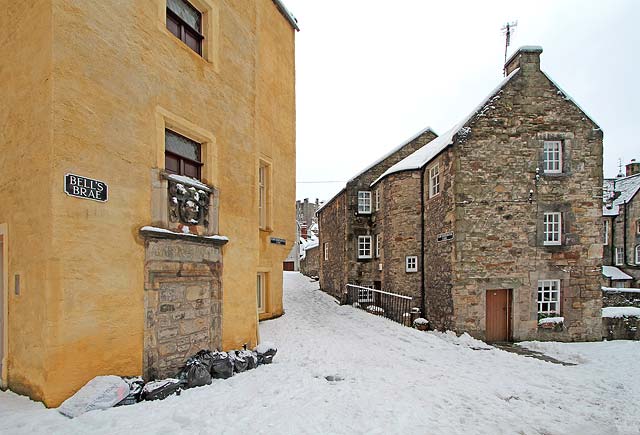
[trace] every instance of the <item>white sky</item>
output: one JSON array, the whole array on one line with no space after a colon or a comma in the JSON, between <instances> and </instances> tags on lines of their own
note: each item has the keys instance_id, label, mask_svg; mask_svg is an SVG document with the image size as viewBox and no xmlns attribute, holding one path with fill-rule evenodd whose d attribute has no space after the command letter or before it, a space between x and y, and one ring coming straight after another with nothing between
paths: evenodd
<instances>
[{"instance_id":1,"label":"white sky","mask_svg":"<svg viewBox=\"0 0 640 435\"><path fill-rule=\"evenodd\" d=\"M500 29L508 21L518 21L509 50L509 55L521 45L539 45L544 48L540 65L604 130L604 172L606 177L616 176L619 157L626 163L632 158L640 159L640 140L632 133L640 118L640 18L640 1L630 0L497 1L347 0L285 0L286 5L298 19L301 30L296 36L297 146L297 198L328 199L341 189L346 181L406 139L428 125L441 135L466 115L501 81L504 56L504 37ZM336 183L302 183L309 181L340 181Z\"/></svg>"}]
</instances>

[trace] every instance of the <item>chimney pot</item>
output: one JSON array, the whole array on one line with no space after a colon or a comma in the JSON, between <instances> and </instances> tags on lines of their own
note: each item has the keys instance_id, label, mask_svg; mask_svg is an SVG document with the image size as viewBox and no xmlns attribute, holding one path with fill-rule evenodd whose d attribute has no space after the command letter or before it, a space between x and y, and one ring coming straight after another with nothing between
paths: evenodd
<instances>
[{"instance_id":1,"label":"chimney pot","mask_svg":"<svg viewBox=\"0 0 640 435\"><path fill-rule=\"evenodd\" d=\"M511 74L515 69L520 68L523 72L536 71L540 71L540 55L543 51L542 47L538 46L524 46L519 48L516 52L512 54L505 64L504 68L505 70L505 75Z\"/></svg>"}]
</instances>

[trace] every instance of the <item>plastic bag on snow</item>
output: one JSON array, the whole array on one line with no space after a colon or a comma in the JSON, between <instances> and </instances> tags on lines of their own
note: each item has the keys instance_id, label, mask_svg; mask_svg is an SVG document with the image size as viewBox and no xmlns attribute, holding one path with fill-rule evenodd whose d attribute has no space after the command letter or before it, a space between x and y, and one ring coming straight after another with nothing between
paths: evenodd
<instances>
[{"instance_id":1,"label":"plastic bag on snow","mask_svg":"<svg viewBox=\"0 0 640 435\"><path fill-rule=\"evenodd\" d=\"M123 400L130 392L129 385L120 376L109 375L107 376L99 376L92 379L75 394L63 402L58 409L60 413L68 417L73 418L91 410L102 409L107 409L112 407Z\"/></svg>"},{"instance_id":2,"label":"plastic bag on snow","mask_svg":"<svg viewBox=\"0 0 640 435\"><path fill-rule=\"evenodd\" d=\"M180 389L182 384L180 380L171 378L149 382L143 387L141 395L142 399L147 401L158 400L162 400L173 394L180 395Z\"/></svg>"},{"instance_id":3,"label":"plastic bag on snow","mask_svg":"<svg viewBox=\"0 0 640 435\"><path fill-rule=\"evenodd\" d=\"M123 379L129 386L130 391L128 395L121 401L114 406L120 406L131 405L141 401L141 396L142 390L144 386L144 382L142 377L124 377Z\"/></svg>"},{"instance_id":4,"label":"plastic bag on snow","mask_svg":"<svg viewBox=\"0 0 640 435\"><path fill-rule=\"evenodd\" d=\"M226 352L214 352L213 355L211 374L213 378L222 379L227 379L233 375L234 369L233 362L229 356Z\"/></svg>"},{"instance_id":5,"label":"plastic bag on snow","mask_svg":"<svg viewBox=\"0 0 640 435\"><path fill-rule=\"evenodd\" d=\"M257 354L258 362L259 365L264 364L269 364L272 362L273 358L277 352L277 348L272 343L266 342L255 347L254 350Z\"/></svg>"},{"instance_id":6,"label":"plastic bag on snow","mask_svg":"<svg viewBox=\"0 0 640 435\"><path fill-rule=\"evenodd\" d=\"M190 388L207 385L211 383L212 379L211 375L206 365L196 358L188 358L186 365L182 369L178 376L178 378L186 388Z\"/></svg>"},{"instance_id":7,"label":"plastic bag on snow","mask_svg":"<svg viewBox=\"0 0 640 435\"><path fill-rule=\"evenodd\" d=\"M250 370L256 368L258 364L257 354L249 350L245 349L238 351L238 355L244 359L247 363L247 370Z\"/></svg>"},{"instance_id":8,"label":"plastic bag on snow","mask_svg":"<svg viewBox=\"0 0 640 435\"><path fill-rule=\"evenodd\" d=\"M234 370L236 373L240 373L245 371L247 370L248 364L247 360L241 355L239 350L237 351L233 350L229 352L230 358L231 358L233 362Z\"/></svg>"}]
</instances>

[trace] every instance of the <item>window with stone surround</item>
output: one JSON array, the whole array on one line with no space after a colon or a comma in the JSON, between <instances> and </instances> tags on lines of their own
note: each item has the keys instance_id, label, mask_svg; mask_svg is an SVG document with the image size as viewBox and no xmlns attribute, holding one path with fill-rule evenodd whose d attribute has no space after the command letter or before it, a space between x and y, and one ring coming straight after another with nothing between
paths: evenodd
<instances>
[{"instance_id":1,"label":"window with stone surround","mask_svg":"<svg viewBox=\"0 0 640 435\"><path fill-rule=\"evenodd\" d=\"M358 214L371 214L371 191L358 191Z\"/></svg>"},{"instance_id":2,"label":"window with stone surround","mask_svg":"<svg viewBox=\"0 0 640 435\"><path fill-rule=\"evenodd\" d=\"M358 259L372 259L372 250L371 241L372 237L368 235L366 236L358 236Z\"/></svg>"},{"instance_id":3,"label":"window with stone surround","mask_svg":"<svg viewBox=\"0 0 640 435\"><path fill-rule=\"evenodd\" d=\"M262 230L269 230L271 226L271 165L264 160L259 160L258 177L258 194L259 228Z\"/></svg>"},{"instance_id":4,"label":"window with stone surround","mask_svg":"<svg viewBox=\"0 0 640 435\"><path fill-rule=\"evenodd\" d=\"M266 289L267 273L263 272L257 272L257 307L258 313L262 313L266 312Z\"/></svg>"},{"instance_id":5,"label":"window with stone surround","mask_svg":"<svg viewBox=\"0 0 640 435\"><path fill-rule=\"evenodd\" d=\"M405 271L408 272L417 272L418 270L417 260L417 256L406 256L405 259Z\"/></svg>"},{"instance_id":6,"label":"window with stone surround","mask_svg":"<svg viewBox=\"0 0 640 435\"><path fill-rule=\"evenodd\" d=\"M379 211L380 209L380 194L379 189L376 189L375 192L375 211Z\"/></svg>"},{"instance_id":7,"label":"window with stone surround","mask_svg":"<svg viewBox=\"0 0 640 435\"><path fill-rule=\"evenodd\" d=\"M324 244L323 242L324 259L325 261L329 260L329 244L330 243L326 242Z\"/></svg>"},{"instance_id":8,"label":"window with stone surround","mask_svg":"<svg viewBox=\"0 0 640 435\"><path fill-rule=\"evenodd\" d=\"M562 173L562 141L544 141L543 148L543 169L544 173L552 174L555 173Z\"/></svg>"},{"instance_id":9,"label":"window with stone surround","mask_svg":"<svg viewBox=\"0 0 640 435\"><path fill-rule=\"evenodd\" d=\"M165 129L165 170L169 173L179 175L184 175L196 179L201 179L202 158L201 145L200 143L168 129Z\"/></svg>"},{"instance_id":10,"label":"window with stone surround","mask_svg":"<svg viewBox=\"0 0 640 435\"><path fill-rule=\"evenodd\" d=\"M429 198L433 197L440 193L440 181L439 164L437 163L429 168Z\"/></svg>"},{"instance_id":11,"label":"window with stone surround","mask_svg":"<svg viewBox=\"0 0 640 435\"><path fill-rule=\"evenodd\" d=\"M382 238L380 234L376 234L375 239L375 256L376 258L380 258L380 254L382 241Z\"/></svg>"},{"instance_id":12,"label":"window with stone surround","mask_svg":"<svg viewBox=\"0 0 640 435\"><path fill-rule=\"evenodd\" d=\"M561 243L562 213L558 212L548 212L544 214L543 228L544 234L543 245L560 245Z\"/></svg>"},{"instance_id":13,"label":"window with stone surround","mask_svg":"<svg viewBox=\"0 0 640 435\"><path fill-rule=\"evenodd\" d=\"M636 245L635 250L635 263L636 265L640 265L640 245Z\"/></svg>"},{"instance_id":14,"label":"window with stone surround","mask_svg":"<svg viewBox=\"0 0 640 435\"><path fill-rule=\"evenodd\" d=\"M616 247L615 250L615 264L618 265L623 265L624 263L624 253L623 248L619 247Z\"/></svg>"},{"instance_id":15,"label":"window with stone surround","mask_svg":"<svg viewBox=\"0 0 640 435\"><path fill-rule=\"evenodd\" d=\"M604 245L608 245L608 241L609 225L609 221L606 219L605 218L603 225L603 243Z\"/></svg>"},{"instance_id":16,"label":"window with stone surround","mask_svg":"<svg viewBox=\"0 0 640 435\"><path fill-rule=\"evenodd\" d=\"M560 280L538 280L538 294L537 298L538 304L538 313L547 316L558 316L560 313Z\"/></svg>"},{"instance_id":17,"label":"window with stone surround","mask_svg":"<svg viewBox=\"0 0 640 435\"><path fill-rule=\"evenodd\" d=\"M374 302L374 292L368 289L373 289L373 286L369 285L364 285L359 287L365 287L363 288L358 288L358 303L361 303Z\"/></svg>"},{"instance_id":18,"label":"window with stone surround","mask_svg":"<svg viewBox=\"0 0 640 435\"><path fill-rule=\"evenodd\" d=\"M166 26L168 30L196 53L202 56L202 43L204 39L202 32L202 13L187 1L183 0L167 0L166 11Z\"/></svg>"}]
</instances>

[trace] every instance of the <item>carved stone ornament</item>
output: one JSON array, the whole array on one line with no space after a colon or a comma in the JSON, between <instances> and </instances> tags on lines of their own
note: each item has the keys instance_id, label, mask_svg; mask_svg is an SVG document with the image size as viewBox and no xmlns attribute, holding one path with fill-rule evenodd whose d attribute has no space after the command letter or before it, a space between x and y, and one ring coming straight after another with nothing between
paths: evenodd
<instances>
[{"instance_id":1,"label":"carved stone ornament","mask_svg":"<svg viewBox=\"0 0 640 435\"><path fill-rule=\"evenodd\" d=\"M169 217L171 222L179 222L186 225L201 225L208 226L208 212L210 201L209 194L203 190L170 179L168 180L169 186Z\"/></svg>"}]
</instances>

